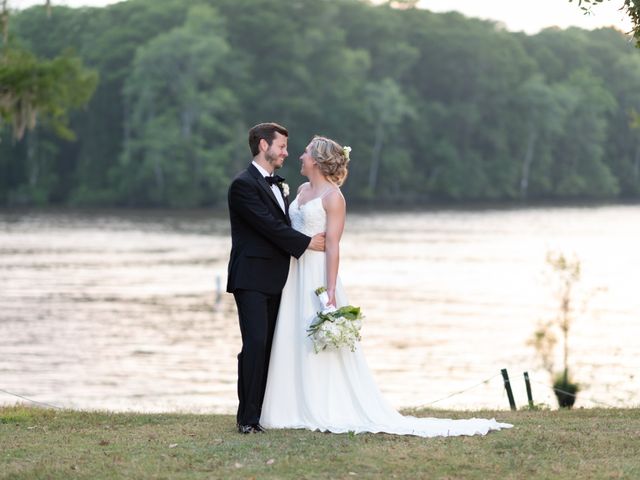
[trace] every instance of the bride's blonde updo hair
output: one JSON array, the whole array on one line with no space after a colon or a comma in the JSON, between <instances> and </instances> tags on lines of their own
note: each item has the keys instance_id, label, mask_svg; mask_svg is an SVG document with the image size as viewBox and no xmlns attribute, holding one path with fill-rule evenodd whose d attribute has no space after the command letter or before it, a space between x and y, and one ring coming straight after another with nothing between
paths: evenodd
<instances>
[{"instance_id":1,"label":"bride's blonde updo hair","mask_svg":"<svg viewBox=\"0 0 640 480\"><path fill-rule=\"evenodd\" d=\"M340 187L344 182L348 174L349 153L350 147L343 147L333 140L320 136L315 136L310 143L310 155L316 162L321 173L329 180Z\"/></svg>"}]
</instances>

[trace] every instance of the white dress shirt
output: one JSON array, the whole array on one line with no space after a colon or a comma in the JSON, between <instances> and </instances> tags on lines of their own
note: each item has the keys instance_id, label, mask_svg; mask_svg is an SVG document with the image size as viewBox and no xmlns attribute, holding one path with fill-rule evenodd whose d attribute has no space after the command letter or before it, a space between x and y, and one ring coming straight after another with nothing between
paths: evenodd
<instances>
[{"instance_id":1,"label":"white dress shirt","mask_svg":"<svg viewBox=\"0 0 640 480\"><path fill-rule=\"evenodd\" d=\"M283 212L286 212L284 198L280 189L275 183L270 186ZM270 176L274 176L268 172L261 166L256 162L252 160L252 163L264 177Z\"/></svg>"}]
</instances>

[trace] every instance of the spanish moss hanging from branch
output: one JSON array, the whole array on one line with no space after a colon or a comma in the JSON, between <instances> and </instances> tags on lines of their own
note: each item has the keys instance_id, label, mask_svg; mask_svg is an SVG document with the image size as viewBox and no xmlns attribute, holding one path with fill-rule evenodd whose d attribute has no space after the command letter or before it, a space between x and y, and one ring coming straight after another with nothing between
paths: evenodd
<instances>
[{"instance_id":1,"label":"spanish moss hanging from branch","mask_svg":"<svg viewBox=\"0 0 640 480\"><path fill-rule=\"evenodd\" d=\"M27 130L33 130L39 120L61 137L70 140L76 138L68 126L68 111L85 105L91 97L97 85L97 72L85 69L80 60L68 50L53 59L43 59L36 57L33 53L12 44L9 32L9 19L10 13L8 0L2 0L0 14L3 41L0 59L0 127L4 122L11 126L13 140L20 141ZM50 15L51 9L51 2L47 0L45 5Z\"/></svg>"}]
</instances>

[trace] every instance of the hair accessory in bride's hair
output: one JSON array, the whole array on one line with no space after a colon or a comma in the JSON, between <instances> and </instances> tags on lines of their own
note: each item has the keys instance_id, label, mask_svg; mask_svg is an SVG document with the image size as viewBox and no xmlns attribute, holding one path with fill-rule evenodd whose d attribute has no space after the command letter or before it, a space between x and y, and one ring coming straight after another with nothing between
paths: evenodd
<instances>
[{"instance_id":1,"label":"hair accessory in bride's hair","mask_svg":"<svg viewBox=\"0 0 640 480\"><path fill-rule=\"evenodd\" d=\"M352 150L350 146L344 146L342 150L343 150L343 154L347 161L351 160L350 159L350 154L351 150Z\"/></svg>"}]
</instances>

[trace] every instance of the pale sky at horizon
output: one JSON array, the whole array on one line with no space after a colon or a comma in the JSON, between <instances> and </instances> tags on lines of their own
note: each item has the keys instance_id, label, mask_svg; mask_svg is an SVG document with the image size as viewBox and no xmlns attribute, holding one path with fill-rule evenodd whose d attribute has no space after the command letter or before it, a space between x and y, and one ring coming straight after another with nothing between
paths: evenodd
<instances>
[{"instance_id":1,"label":"pale sky at horizon","mask_svg":"<svg viewBox=\"0 0 640 480\"><path fill-rule=\"evenodd\" d=\"M467 16L492 20L504 23L507 29L513 31L524 31L530 34L536 33L545 27L556 26L563 28L574 26L591 29L607 26L612 26L624 32L631 30L631 23L627 16L619 9L624 4L624 0L609 0L593 8L593 14L585 16L579 8L576 0L571 3L567 0L421 0L418 6L436 12L457 11ZM91 6L100 7L126 0L52 0L55 5L64 5L72 7L85 6ZM36 4L43 4L44 0L9 0L10 8L24 8Z\"/></svg>"}]
</instances>

